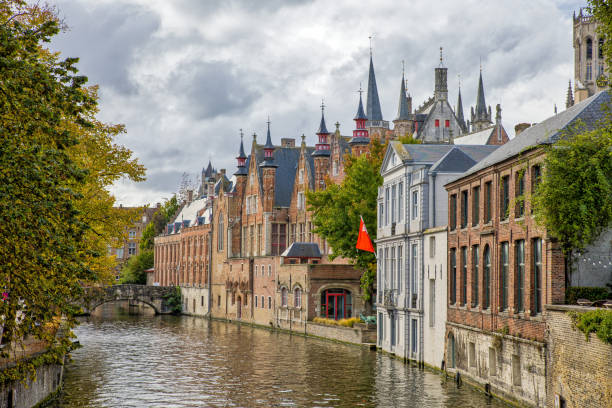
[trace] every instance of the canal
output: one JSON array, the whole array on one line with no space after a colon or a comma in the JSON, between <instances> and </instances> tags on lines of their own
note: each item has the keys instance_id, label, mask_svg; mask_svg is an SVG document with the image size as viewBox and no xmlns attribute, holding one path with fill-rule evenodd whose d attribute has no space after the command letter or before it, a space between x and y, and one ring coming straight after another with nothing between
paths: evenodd
<instances>
[{"instance_id":1,"label":"canal","mask_svg":"<svg viewBox=\"0 0 612 408\"><path fill-rule=\"evenodd\" d=\"M73 352L73 360L66 367L64 390L57 407L347 407L503 407L501 403L490 399L467 386L457 388L452 379L446 380L441 375L419 369L387 356L363 348L241 325L185 316L131 316L114 314L88 318L76 330L82 348Z\"/></svg>"}]
</instances>

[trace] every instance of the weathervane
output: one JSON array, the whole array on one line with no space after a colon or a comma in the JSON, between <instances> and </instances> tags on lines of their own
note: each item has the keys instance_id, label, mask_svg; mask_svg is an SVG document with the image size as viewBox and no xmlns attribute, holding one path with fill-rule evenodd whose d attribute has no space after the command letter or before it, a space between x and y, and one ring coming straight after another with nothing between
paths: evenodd
<instances>
[{"instance_id":1,"label":"weathervane","mask_svg":"<svg viewBox=\"0 0 612 408\"><path fill-rule=\"evenodd\" d=\"M444 47L440 46L440 66L443 66L443 48Z\"/></svg>"}]
</instances>

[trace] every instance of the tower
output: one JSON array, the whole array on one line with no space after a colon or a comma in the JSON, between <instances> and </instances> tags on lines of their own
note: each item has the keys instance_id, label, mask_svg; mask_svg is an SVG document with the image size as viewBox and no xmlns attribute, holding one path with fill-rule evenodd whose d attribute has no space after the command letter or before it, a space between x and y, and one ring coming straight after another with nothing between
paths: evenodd
<instances>
[{"instance_id":1,"label":"tower","mask_svg":"<svg viewBox=\"0 0 612 408\"><path fill-rule=\"evenodd\" d=\"M366 113L368 121L365 123L371 137L376 137L382 140L386 137L387 132L389 129L389 122L383 120L381 108L378 93L374 69L371 48L370 51L370 59L367 94L366 107Z\"/></svg>"},{"instance_id":2,"label":"tower","mask_svg":"<svg viewBox=\"0 0 612 408\"><path fill-rule=\"evenodd\" d=\"M239 176L244 176L248 175L248 171L246 168L246 161L247 157L245 154L243 143L243 133L241 128L240 131L240 141L239 154L236 158L237 162L237 170L234 174L234 175Z\"/></svg>"},{"instance_id":3,"label":"tower","mask_svg":"<svg viewBox=\"0 0 612 408\"><path fill-rule=\"evenodd\" d=\"M443 65L442 48L440 46L440 62L439 67L435 68L435 79L434 100L439 101L448 99L447 76L448 69Z\"/></svg>"},{"instance_id":4,"label":"tower","mask_svg":"<svg viewBox=\"0 0 612 408\"><path fill-rule=\"evenodd\" d=\"M398 113L397 118L393 120L394 126L394 133L396 138L408 135L412 135L413 131L413 121L411 115L411 100L408 99L406 92L404 70L402 70L402 77L400 89L400 93L398 107Z\"/></svg>"},{"instance_id":5,"label":"tower","mask_svg":"<svg viewBox=\"0 0 612 408\"><path fill-rule=\"evenodd\" d=\"M315 190L320 190L325 188L325 178L329 173L329 165L331 152L330 150L329 137L330 133L326 127L324 115L324 103L322 103L321 108L322 114L319 128L317 132L318 142L315 146L315 150L312 154L314 162L315 174L314 173L315 185Z\"/></svg>"},{"instance_id":6,"label":"tower","mask_svg":"<svg viewBox=\"0 0 612 408\"><path fill-rule=\"evenodd\" d=\"M368 150L370 141L369 133L366 127L367 118L365 114L363 109L362 98L362 91L360 86L359 93L359 102L357 111L356 115L354 119L356 126L355 130L353 130L353 135L349 143L351 147L352 151L354 155L359 156Z\"/></svg>"},{"instance_id":7,"label":"tower","mask_svg":"<svg viewBox=\"0 0 612 408\"><path fill-rule=\"evenodd\" d=\"M566 103L566 109L574 105L574 98L572 92L571 84L571 80L569 80L568 88L567 92Z\"/></svg>"},{"instance_id":8,"label":"tower","mask_svg":"<svg viewBox=\"0 0 612 408\"><path fill-rule=\"evenodd\" d=\"M479 79L476 107L471 107L471 118L470 122L471 126L471 131L474 132L482 130L491 126L492 125L491 114L491 110L490 105L487 110L485 99L483 83L482 76L482 69L480 70Z\"/></svg>"},{"instance_id":9,"label":"tower","mask_svg":"<svg viewBox=\"0 0 612 408\"><path fill-rule=\"evenodd\" d=\"M268 117L267 128L267 134L266 143L264 146L264 160L260 165L262 172L263 195L262 200L264 212L270 212L273 208L275 196L275 192L276 170L278 165L274 163L274 156L275 146L271 143L270 125L270 121Z\"/></svg>"},{"instance_id":10,"label":"tower","mask_svg":"<svg viewBox=\"0 0 612 408\"><path fill-rule=\"evenodd\" d=\"M573 30L574 66L574 78L575 90L574 95L577 103L599 91L609 87L609 76L603 52L604 39L597 32L598 23L592 15L584 14L582 7L577 16L574 11L573 20Z\"/></svg>"},{"instance_id":11,"label":"tower","mask_svg":"<svg viewBox=\"0 0 612 408\"><path fill-rule=\"evenodd\" d=\"M464 117L462 102L460 83L459 85L458 92L458 96L456 110L456 117L460 127L461 127L463 133L467 133L468 131Z\"/></svg>"}]
</instances>

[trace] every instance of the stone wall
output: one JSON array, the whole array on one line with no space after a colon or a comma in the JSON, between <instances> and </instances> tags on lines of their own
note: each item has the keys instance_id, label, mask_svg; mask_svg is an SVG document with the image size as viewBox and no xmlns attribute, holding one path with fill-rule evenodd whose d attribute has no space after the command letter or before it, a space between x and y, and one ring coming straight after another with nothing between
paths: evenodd
<instances>
[{"instance_id":1,"label":"stone wall","mask_svg":"<svg viewBox=\"0 0 612 408\"><path fill-rule=\"evenodd\" d=\"M583 408L612 406L612 345L603 343L592 333L587 341L583 333L572 328L571 318L567 315L567 311L582 311L593 310L593 308L574 306L556 305L546 307L547 321L547 338L548 344L547 361L547 407L561 407L563 399L567 408L579 407Z\"/></svg>"},{"instance_id":2,"label":"stone wall","mask_svg":"<svg viewBox=\"0 0 612 408\"><path fill-rule=\"evenodd\" d=\"M376 343L376 331L374 327L370 328L361 327L357 325L352 328L337 326L331 326L308 322L306 326L306 333L309 335L331 339L355 344L372 343Z\"/></svg>"},{"instance_id":3,"label":"stone wall","mask_svg":"<svg viewBox=\"0 0 612 408\"><path fill-rule=\"evenodd\" d=\"M39 367L36 371L36 382L29 381L25 384L18 381L3 385L0 385L0 408L6 408L10 407L17 408L27 408L32 407L44 400L57 390L62 383L63 369L63 365L47 365ZM12 404L9 404L9 398L12 398Z\"/></svg>"},{"instance_id":4,"label":"stone wall","mask_svg":"<svg viewBox=\"0 0 612 408\"><path fill-rule=\"evenodd\" d=\"M181 286L181 292L183 303L183 314L198 316L206 316L209 312L208 308L209 304L209 287L195 287Z\"/></svg>"},{"instance_id":5,"label":"stone wall","mask_svg":"<svg viewBox=\"0 0 612 408\"><path fill-rule=\"evenodd\" d=\"M546 402L546 347L544 343L520 338L499 333L493 333L454 323L447 323L446 348L445 360L449 371L458 372L464 377L484 387L488 383L491 388L491 392L505 399L514 400L529 406L544 407Z\"/></svg>"}]
</instances>

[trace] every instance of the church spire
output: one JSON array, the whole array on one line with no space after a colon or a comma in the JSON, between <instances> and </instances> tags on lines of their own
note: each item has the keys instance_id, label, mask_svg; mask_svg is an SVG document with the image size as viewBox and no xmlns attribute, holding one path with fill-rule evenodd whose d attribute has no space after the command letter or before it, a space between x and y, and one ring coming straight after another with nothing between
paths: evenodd
<instances>
[{"instance_id":1,"label":"church spire","mask_svg":"<svg viewBox=\"0 0 612 408\"><path fill-rule=\"evenodd\" d=\"M487 108L485 100L484 89L482 77L482 69L481 67L479 77L479 81L477 95L476 108L472 107L471 112L471 123L472 131L479 131L489 127L492 123L491 116L491 108Z\"/></svg>"},{"instance_id":2,"label":"church spire","mask_svg":"<svg viewBox=\"0 0 612 408\"><path fill-rule=\"evenodd\" d=\"M326 127L324 115L324 103L322 100L321 109L321 119L319 128L317 132L318 142L315 146L315 151L311 154L314 156L320 156L318 155L329 156L330 154L330 145L328 141L329 133Z\"/></svg>"},{"instance_id":3,"label":"church spire","mask_svg":"<svg viewBox=\"0 0 612 408\"><path fill-rule=\"evenodd\" d=\"M456 109L456 117L462 130L467 133L467 129L464 117L462 102L461 91L460 85L459 84L458 97Z\"/></svg>"},{"instance_id":4,"label":"church spire","mask_svg":"<svg viewBox=\"0 0 612 408\"><path fill-rule=\"evenodd\" d=\"M571 82L571 78L569 81L567 93L566 104L566 109L574 105L574 99L572 91Z\"/></svg>"},{"instance_id":5,"label":"church spire","mask_svg":"<svg viewBox=\"0 0 612 408\"><path fill-rule=\"evenodd\" d=\"M480 71L479 77L479 81L477 95L476 109L476 113L477 117L486 116L487 111L485 99L483 83L482 76L482 71Z\"/></svg>"},{"instance_id":6,"label":"church spire","mask_svg":"<svg viewBox=\"0 0 612 408\"><path fill-rule=\"evenodd\" d=\"M247 175L248 173L247 169L246 168L246 161L247 157L244 150L243 141L243 133L241 128L240 131L240 142L239 155L236 157L238 170L233 174L238 175Z\"/></svg>"},{"instance_id":7,"label":"church spire","mask_svg":"<svg viewBox=\"0 0 612 408\"><path fill-rule=\"evenodd\" d=\"M406 92L405 83L404 72L402 72L402 78L401 82L399 102L398 109L398 115L396 120L410 120L410 112L407 99Z\"/></svg>"},{"instance_id":8,"label":"church spire","mask_svg":"<svg viewBox=\"0 0 612 408\"><path fill-rule=\"evenodd\" d=\"M276 147L272 144L271 140L270 127L270 120L268 116L267 127L267 134L266 143L264 146L264 159L266 162L271 161L269 162L273 161L273 153Z\"/></svg>"},{"instance_id":9,"label":"church spire","mask_svg":"<svg viewBox=\"0 0 612 408\"><path fill-rule=\"evenodd\" d=\"M368 80L367 101L366 105L367 113L366 111L367 116L370 121L381 121L383 120L381 108L377 88L376 81L373 64L372 55L370 54L369 76Z\"/></svg>"},{"instance_id":10,"label":"church spire","mask_svg":"<svg viewBox=\"0 0 612 408\"><path fill-rule=\"evenodd\" d=\"M367 117L364 112L362 101L362 97L361 95L363 91L361 89L361 85L359 91L359 100L358 109L355 117L354 118L355 121L360 120L367 120Z\"/></svg>"}]
</instances>

